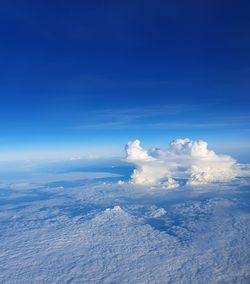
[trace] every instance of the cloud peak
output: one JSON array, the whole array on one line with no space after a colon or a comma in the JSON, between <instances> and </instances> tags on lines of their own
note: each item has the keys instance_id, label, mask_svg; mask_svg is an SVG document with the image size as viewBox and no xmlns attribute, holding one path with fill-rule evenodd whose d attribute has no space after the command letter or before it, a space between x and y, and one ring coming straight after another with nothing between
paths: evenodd
<instances>
[{"instance_id":1,"label":"cloud peak","mask_svg":"<svg viewBox=\"0 0 250 284\"><path fill-rule=\"evenodd\" d=\"M131 177L131 182L138 184L155 185L159 184L166 188L174 188L179 186L180 180L184 180L186 185L197 185L218 182L226 182L231 180L240 174L240 167L233 158L227 155L220 155L209 149L208 148L208 142L201 140L193 140L186 138L184 139L177 139L172 141L166 150L157 148L154 148L147 151L142 148L139 140L130 141L125 147L127 161L135 164L136 168Z\"/></svg>"}]
</instances>

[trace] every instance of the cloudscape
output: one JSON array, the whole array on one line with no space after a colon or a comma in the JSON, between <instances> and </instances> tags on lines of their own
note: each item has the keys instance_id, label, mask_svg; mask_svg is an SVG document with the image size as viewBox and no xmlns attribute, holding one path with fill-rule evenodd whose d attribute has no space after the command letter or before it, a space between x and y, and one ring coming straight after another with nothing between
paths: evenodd
<instances>
[{"instance_id":1,"label":"cloudscape","mask_svg":"<svg viewBox=\"0 0 250 284\"><path fill-rule=\"evenodd\" d=\"M109 0L104 1L8 0L0 3L0 284L67 284L72 283L109 284L113 283L154 284L190 284L217 283L250 284L250 58L249 54L250 2L245 0L233 1L228 0L188 1L135 0L131 1Z\"/></svg>"},{"instance_id":2,"label":"cloudscape","mask_svg":"<svg viewBox=\"0 0 250 284\"><path fill-rule=\"evenodd\" d=\"M137 184L144 184L153 185L159 183L166 187L178 187L179 185L176 179L186 179L186 184L193 185L198 185L213 182L224 182L233 180L237 176L243 175L240 165L231 157L227 155L218 155L213 151L208 149L208 145L207 142L200 140L194 141L187 139L176 139L171 142L167 150L163 150L158 148L153 148L146 152L140 145L140 140L135 140L128 143L125 148L127 155L126 160L137 165L132 176L132 181Z\"/></svg>"}]
</instances>

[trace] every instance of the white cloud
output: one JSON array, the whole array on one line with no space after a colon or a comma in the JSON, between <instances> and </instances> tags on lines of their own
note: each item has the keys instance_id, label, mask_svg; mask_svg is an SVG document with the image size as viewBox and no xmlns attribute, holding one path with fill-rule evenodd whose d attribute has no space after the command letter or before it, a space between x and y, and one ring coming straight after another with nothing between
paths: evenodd
<instances>
[{"instance_id":1,"label":"white cloud","mask_svg":"<svg viewBox=\"0 0 250 284\"><path fill-rule=\"evenodd\" d=\"M125 150L127 155L126 160L137 165L131 177L131 181L136 184L141 184L154 185L159 184L166 188L175 188L179 186L179 182L177 181L184 180L189 185L195 185L204 184L212 182L226 182L232 180L241 173L241 166L237 164L235 159L227 155L218 155L213 151L208 149L208 143L201 140L194 140L187 139L177 139L171 142L167 150L155 148L147 151L142 148L139 140L131 141L126 145Z\"/></svg>"},{"instance_id":2,"label":"white cloud","mask_svg":"<svg viewBox=\"0 0 250 284\"><path fill-rule=\"evenodd\" d=\"M142 149L140 145L140 141L138 140L133 140L135 141L131 141L125 146L125 150L127 154L127 160L130 161L135 161L146 160L151 161L149 160L154 160L153 158L148 155L147 151Z\"/></svg>"},{"instance_id":3,"label":"white cloud","mask_svg":"<svg viewBox=\"0 0 250 284\"><path fill-rule=\"evenodd\" d=\"M232 183L224 188L223 192L215 192L214 187L206 186L206 192L184 188L181 192L173 191L167 193L159 190L143 191L140 187L129 184L124 185L120 191L115 183L102 184L94 181L85 183L80 186L69 187L61 182L61 175L57 182L59 187L46 186L32 190L23 184L21 192L11 188L1 188L5 203L1 202L0 219L0 260L1 266L0 283L70 283L163 283L167 282L180 283L203 283L206 278L211 283L249 283L249 247L250 237L249 233L250 220L248 210L247 196L249 195L249 186L239 187Z\"/></svg>"}]
</instances>

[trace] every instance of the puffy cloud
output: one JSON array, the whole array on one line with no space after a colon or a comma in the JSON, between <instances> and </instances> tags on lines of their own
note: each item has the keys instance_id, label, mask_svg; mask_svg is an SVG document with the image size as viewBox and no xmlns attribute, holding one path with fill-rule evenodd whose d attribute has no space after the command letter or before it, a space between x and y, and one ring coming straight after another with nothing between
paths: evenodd
<instances>
[{"instance_id":1,"label":"puffy cloud","mask_svg":"<svg viewBox=\"0 0 250 284\"><path fill-rule=\"evenodd\" d=\"M134 140L134 141L127 142L129 143L125 146L126 155L127 153L127 160L129 161L146 160L151 161L149 160L154 160L153 158L149 156L146 150L142 149L140 145L140 141L138 140Z\"/></svg>"},{"instance_id":2,"label":"puffy cloud","mask_svg":"<svg viewBox=\"0 0 250 284\"><path fill-rule=\"evenodd\" d=\"M131 177L131 182L138 184L156 185L159 184L166 188L174 188L178 187L181 181L189 185L198 185L213 182L226 182L231 180L241 173L240 167L233 158L227 155L218 155L213 151L208 149L208 143L201 140L194 140L187 139L177 139L171 142L167 150L156 148L147 151L142 148L139 140L131 141L126 145L125 150L127 155L126 160L137 165Z\"/></svg>"}]
</instances>

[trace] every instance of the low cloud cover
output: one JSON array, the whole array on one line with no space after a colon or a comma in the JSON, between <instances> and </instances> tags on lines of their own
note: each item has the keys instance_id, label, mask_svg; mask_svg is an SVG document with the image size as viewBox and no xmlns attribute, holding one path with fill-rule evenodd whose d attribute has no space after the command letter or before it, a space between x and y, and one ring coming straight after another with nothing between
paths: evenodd
<instances>
[{"instance_id":1,"label":"low cloud cover","mask_svg":"<svg viewBox=\"0 0 250 284\"><path fill-rule=\"evenodd\" d=\"M140 141L138 140L131 141L125 146L126 156L126 161L135 164L136 168L131 177L131 182L136 184L149 185L161 185L166 188L176 188L183 182L188 185L197 185L218 182L227 182L232 180L241 174L241 166L230 156L217 154L208 148L208 143L201 140L191 140L186 138L173 140L169 145L167 149L154 148L147 151L140 146Z\"/></svg>"},{"instance_id":2,"label":"low cloud cover","mask_svg":"<svg viewBox=\"0 0 250 284\"><path fill-rule=\"evenodd\" d=\"M249 184L237 182L207 186L193 190L185 186L180 190L160 190L161 186L149 186L150 190L130 183L120 182L120 189L115 181L123 177L125 180L132 167L116 159L92 161L74 161L34 165L29 172L21 173L27 163L13 164L12 172L16 167L19 171L7 173L5 167L0 168L0 178L5 177L4 184L0 184L0 225L1 229L0 240L0 283L6 284L61 283L172 283L177 284L196 283L228 283L249 284L250 274L250 244ZM171 143L168 150L155 149L148 151L142 149L137 141L127 145L128 159L135 161L144 169L140 172L138 167L133 182L142 182L149 181L162 184L166 187L175 187L182 182L176 175L188 176L184 168L177 168L179 164L183 164L183 157L187 156L185 165L188 170L188 161L207 159L214 164L215 157L207 152L199 143Z\"/></svg>"}]
</instances>

